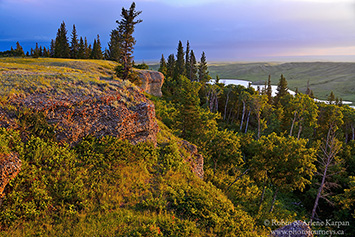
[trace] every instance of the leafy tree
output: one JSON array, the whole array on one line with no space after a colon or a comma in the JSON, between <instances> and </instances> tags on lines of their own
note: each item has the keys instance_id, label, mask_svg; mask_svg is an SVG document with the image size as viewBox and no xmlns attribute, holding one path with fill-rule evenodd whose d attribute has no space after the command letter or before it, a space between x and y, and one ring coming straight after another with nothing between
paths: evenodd
<instances>
[{"instance_id":1,"label":"leafy tree","mask_svg":"<svg viewBox=\"0 0 355 237\"><path fill-rule=\"evenodd\" d=\"M253 177L257 180L271 183L275 188L274 195L270 210L272 213L278 191L290 192L297 189L302 191L307 185L311 183L310 180L317 169L313 163L316 158L316 150L311 148L306 148L307 140L303 139L298 140L293 137L287 137L277 136L274 132L268 136L262 136L257 142L257 152L250 162L250 171Z\"/></svg>"},{"instance_id":2,"label":"leafy tree","mask_svg":"<svg viewBox=\"0 0 355 237\"><path fill-rule=\"evenodd\" d=\"M308 131L307 137L311 137L315 128L317 127L318 108L316 104L313 99L311 99L308 95L300 94L300 93L291 99L290 107L291 111L290 112L293 116L292 122L289 135L292 136L294 128L298 127L297 138L298 140L301 136L301 132L304 130Z\"/></svg>"},{"instance_id":3,"label":"leafy tree","mask_svg":"<svg viewBox=\"0 0 355 237\"><path fill-rule=\"evenodd\" d=\"M76 59L80 57L78 57L79 50L79 46L78 37L75 25L74 23L71 35L70 52L71 58L72 58Z\"/></svg>"},{"instance_id":4,"label":"leafy tree","mask_svg":"<svg viewBox=\"0 0 355 237\"><path fill-rule=\"evenodd\" d=\"M117 29L119 34L120 44L120 48L121 50L119 60L123 67L122 75L118 75L124 79L127 79L129 75L133 65L133 55L132 57L134 46L136 42L133 36L134 30L135 25L143 22L140 19L136 20L136 19L141 13L141 11L135 11L136 4L133 2L128 10L122 7L121 17L123 18L119 21L117 20L118 27Z\"/></svg>"},{"instance_id":5,"label":"leafy tree","mask_svg":"<svg viewBox=\"0 0 355 237\"><path fill-rule=\"evenodd\" d=\"M64 20L61 24L59 29L58 30L57 35L55 41L54 53L54 57L59 58L69 58L70 56L70 50L67 36L67 32L65 23Z\"/></svg>"}]
</instances>

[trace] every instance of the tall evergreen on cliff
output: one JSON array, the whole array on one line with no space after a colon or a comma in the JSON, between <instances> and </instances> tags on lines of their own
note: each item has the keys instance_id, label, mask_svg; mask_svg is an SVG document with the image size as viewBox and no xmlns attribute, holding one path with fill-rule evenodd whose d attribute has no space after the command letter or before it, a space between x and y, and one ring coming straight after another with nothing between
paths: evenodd
<instances>
[{"instance_id":1,"label":"tall evergreen on cliff","mask_svg":"<svg viewBox=\"0 0 355 237\"><path fill-rule=\"evenodd\" d=\"M135 3L133 2L128 10L122 7L121 17L123 18L119 21L117 20L116 22L118 25L117 31L118 29L120 47L121 53L120 51L119 61L122 66L122 70L118 70L119 74L123 75L117 75L125 79L127 79L129 75L133 65L133 55L132 57L134 46L136 42L135 38L133 36L135 25L141 23L142 21L141 19L135 20L141 13L141 11L136 11L135 7L136 7Z\"/></svg>"},{"instance_id":2,"label":"tall evergreen on cliff","mask_svg":"<svg viewBox=\"0 0 355 237\"><path fill-rule=\"evenodd\" d=\"M57 35L55 40L54 53L54 57L59 58L69 58L70 56L70 50L67 36L67 32L65 23L64 20L61 24L59 29L58 30Z\"/></svg>"}]
</instances>

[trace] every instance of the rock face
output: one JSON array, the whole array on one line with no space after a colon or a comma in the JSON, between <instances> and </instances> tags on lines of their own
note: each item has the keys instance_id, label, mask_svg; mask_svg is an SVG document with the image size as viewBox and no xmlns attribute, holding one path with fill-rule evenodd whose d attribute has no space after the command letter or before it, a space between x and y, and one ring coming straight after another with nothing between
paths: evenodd
<instances>
[{"instance_id":1,"label":"rock face","mask_svg":"<svg viewBox=\"0 0 355 237\"><path fill-rule=\"evenodd\" d=\"M45 115L47 121L56 126L56 137L59 142L65 142L70 144L74 144L78 142L84 137L88 135L99 137L108 135L131 141L134 144L141 142L148 141L156 143L156 135L158 131L158 126L156 121L154 104L150 101L138 90L132 87L122 88L114 87L110 89L106 88L102 91L98 88L93 90L88 94L69 95L61 93L56 93L55 89L31 94L24 97L11 98L11 104L19 108L28 108L34 111L41 112ZM6 118L8 122L0 121L0 125L7 126L14 123L8 120L9 115L3 114L0 118Z\"/></svg>"},{"instance_id":2,"label":"rock face","mask_svg":"<svg viewBox=\"0 0 355 237\"><path fill-rule=\"evenodd\" d=\"M203 164L204 166L204 160L201 154L199 154L196 146L184 140L182 140L181 143L181 147L188 151L189 155L188 157L185 157L185 161L189 163L193 172L200 178L203 179L204 175Z\"/></svg>"},{"instance_id":3,"label":"rock face","mask_svg":"<svg viewBox=\"0 0 355 237\"><path fill-rule=\"evenodd\" d=\"M154 71L148 70L141 70L137 73L139 73L139 77L142 79L142 83L141 88L146 92L152 95L160 97L162 96L161 88L163 84L164 80L164 76L162 73Z\"/></svg>"},{"instance_id":4,"label":"rock face","mask_svg":"<svg viewBox=\"0 0 355 237\"><path fill-rule=\"evenodd\" d=\"M311 228L310 229L309 225L302 221L296 221L292 223L281 228L277 229L273 231L271 236L278 237L290 237L288 236L297 237L311 237L313 236Z\"/></svg>"},{"instance_id":5,"label":"rock face","mask_svg":"<svg viewBox=\"0 0 355 237\"><path fill-rule=\"evenodd\" d=\"M0 198L2 198L5 194L4 195L4 190L9 181L17 176L20 171L21 167L21 161L16 154L12 153L13 154L0 154Z\"/></svg>"}]
</instances>

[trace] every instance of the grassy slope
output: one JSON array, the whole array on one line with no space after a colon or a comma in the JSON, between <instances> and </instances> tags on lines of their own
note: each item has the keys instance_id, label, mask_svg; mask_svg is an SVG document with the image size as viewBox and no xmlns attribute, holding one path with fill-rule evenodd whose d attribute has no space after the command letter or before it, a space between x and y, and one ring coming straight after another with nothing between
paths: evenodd
<instances>
[{"instance_id":1,"label":"grassy slope","mask_svg":"<svg viewBox=\"0 0 355 237\"><path fill-rule=\"evenodd\" d=\"M214 186L199 179L191 173L190 168L182 159L186 151L178 147L177 143L180 139L174 136L161 122L157 148L149 145L132 146L121 141L85 141L79 146L71 148L43 139L33 137L28 141L14 140L12 131L0 130L0 146L10 146L13 151L19 153L23 163L22 171L10 184L11 192L6 196L0 209L0 219L5 229L0 230L0 236L46 235L53 236L80 236L84 235L123 236L129 235L160 236L162 231L165 236L175 235L182 236L205 236L213 232L219 235L248 233L255 236L253 219L239 207L234 205L223 192ZM91 83L105 83L101 80L111 78L115 63L104 61L53 59L37 59L7 58L0 60L0 97L16 94L28 94L40 89L55 89L62 93L70 93L79 90L90 90ZM45 121L40 121L44 130L49 126Z\"/></svg>"},{"instance_id":2,"label":"grassy slope","mask_svg":"<svg viewBox=\"0 0 355 237\"><path fill-rule=\"evenodd\" d=\"M262 62L260 63L213 63L209 64L209 70L210 74L214 79L218 74L220 78L227 79L243 79L255 82L263 82L268 79L268 75L271 75L271 80L272 84L276 85L280 78L281 73L286 77L290 89L295 90L296 86L301 92L305 92L308 80L310 84L310 88L314 91L315 96L321 99L326 99L332 90L337 97L343 98L345 100L355 102L355 63L325 62L308 62L286 63L272 63ZM160 65L150 65L151 68L157 70Z\"/></svg>"}]
</instances>

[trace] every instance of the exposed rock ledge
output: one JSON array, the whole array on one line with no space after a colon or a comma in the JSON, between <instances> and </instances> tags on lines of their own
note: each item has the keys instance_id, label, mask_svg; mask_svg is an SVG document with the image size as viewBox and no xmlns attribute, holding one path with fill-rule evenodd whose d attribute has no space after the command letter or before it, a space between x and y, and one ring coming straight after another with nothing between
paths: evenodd
<instances>
[{"instance_id":1,"label":"exposed rock ledge","mask_svg":"<svg viewBox=\"0 0 355 237\"><path fill-rule=\"evenodd\" d=\"M21 160L19 159L17 154L13 153L11 154L0 154L0 198L2 198L5 194L4 195L4 190L9 181L17 176L20 171L21 167Z\"/></svg>"},{"instance_id":2,"label":"exposed rock ledge","mask_svg":"<svg viewBox=\"0 0 355 237\"><path fill-rule=\"evenodd\" d=\"M162 96L161 88L163 84L164 80L164 76L162 73L154 71L148 70L139 70L138 73L139 73L139 77L142 79L142 83L141 88L146 92L152 95L160 97Z\"/></svg>"}]
</instances>

